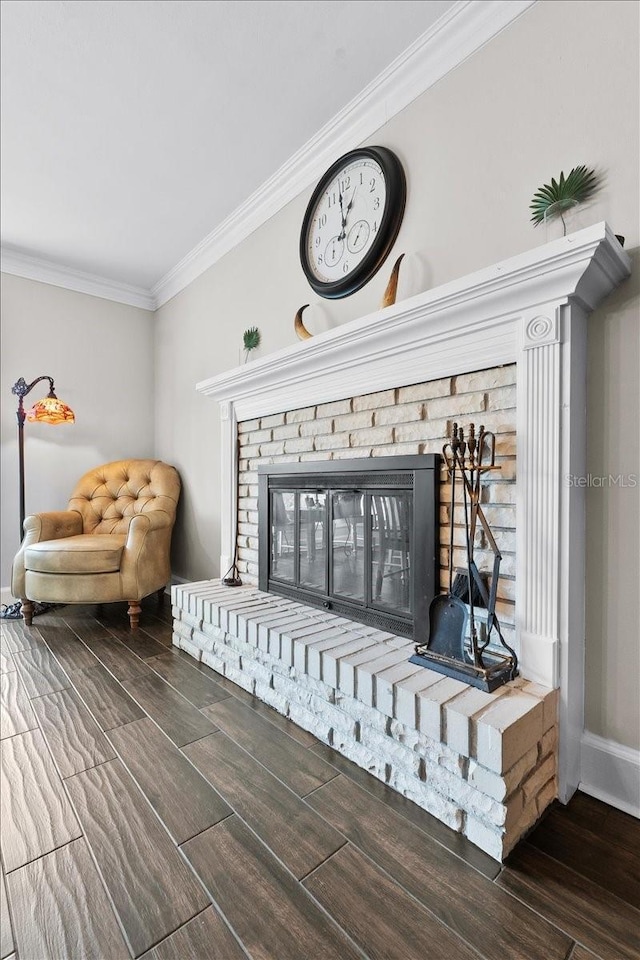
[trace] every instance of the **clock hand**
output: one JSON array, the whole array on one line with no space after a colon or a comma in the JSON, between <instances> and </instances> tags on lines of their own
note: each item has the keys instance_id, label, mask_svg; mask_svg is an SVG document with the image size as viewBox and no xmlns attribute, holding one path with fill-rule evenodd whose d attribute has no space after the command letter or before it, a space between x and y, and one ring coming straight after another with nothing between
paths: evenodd
<instances>
[{"instance_id":1,"label":"clock hand","mask_svg":"<svg viewBox=\"0 0 640 960\"><path fill-rule=\"evenodd\" d=\"M353 205L358 187L356 186L353 191L351 198L343 214L342 227L342 231L340 235L339 239L345 239L346 235L346 231L345 229L349 212ZM342 203L341 205L341 211L342 209Z\"/></svg>"},{"instance_id":2,"label":"clock hand","mask_svg":"<svg viewBox=\"0 0 640 960\"><path fill-rule=\"evenodd\" d=\"M339 185L338 190L339 202L341 214L341 232L339 235L338 239L344 239L345 235L346 218L346 214L343 207L343 198Z\"/></svg>"}]
</instances>

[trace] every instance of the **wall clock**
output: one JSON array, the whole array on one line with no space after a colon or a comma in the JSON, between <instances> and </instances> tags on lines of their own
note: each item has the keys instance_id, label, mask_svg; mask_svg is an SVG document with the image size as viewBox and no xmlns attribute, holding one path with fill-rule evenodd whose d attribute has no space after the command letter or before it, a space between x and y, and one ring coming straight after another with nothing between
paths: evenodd
<instances>
[{"instance_id":1,"label":"wall clock","mask_svg":"<svg viewBox=\"0 0 640 960\"><path fill-rule=\"evenodd\" d=\"M406 194L405 175L400 161L391 150L381 147L363 147L351 151L337 160L320 179L309 202L303 221L300 238L300 257L302 268L312 289L323 298L335 299L347 296L357 291L373 277L389 253L397 236L404 213Z\"/></svg>"}]
</instances>

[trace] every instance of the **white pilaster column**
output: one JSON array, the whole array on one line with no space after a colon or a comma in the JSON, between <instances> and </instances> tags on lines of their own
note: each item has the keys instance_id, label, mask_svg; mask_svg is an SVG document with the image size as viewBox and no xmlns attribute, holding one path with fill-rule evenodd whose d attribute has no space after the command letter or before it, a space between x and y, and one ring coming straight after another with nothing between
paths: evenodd
<instances>
[{"instance_id":1,"label":"white pilaster column","mask_svg":"<svg viewBox=\"0 0 640 960\"><path fill-rule=\"evenodd\" d=\"M220 575L223 577L232 564L235 550L236 523L238 488L238 468L237 455L238 445L237 422L234 402L229 400L220 402L221 441L220 448L221 463L220 482L221 508L221 540Z\"/></svg>"}]
</instances>

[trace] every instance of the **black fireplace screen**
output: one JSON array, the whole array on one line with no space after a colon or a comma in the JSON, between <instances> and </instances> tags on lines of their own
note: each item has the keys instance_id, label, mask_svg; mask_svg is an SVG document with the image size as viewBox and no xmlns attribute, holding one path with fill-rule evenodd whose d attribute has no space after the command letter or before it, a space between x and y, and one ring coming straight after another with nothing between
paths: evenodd
<instances>
[{"instance_id":1,"label":"black fireplace screen","mask_svg":"<svg viewBox=\"0 0 640 960\"><path fill-rule=\"evenodd\" d=\"M267 465L259 466L259 588L299 600L418 641L427 640L429 604L438 591L438 501L440 456L426 455L318 463Z\"/></svg>"}]
</instances>

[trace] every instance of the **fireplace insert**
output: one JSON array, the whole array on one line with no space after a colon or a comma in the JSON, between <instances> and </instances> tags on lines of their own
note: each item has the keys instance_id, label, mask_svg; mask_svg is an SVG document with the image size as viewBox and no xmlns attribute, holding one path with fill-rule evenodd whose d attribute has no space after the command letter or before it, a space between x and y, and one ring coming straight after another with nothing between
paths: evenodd
<instances>
[{"instance_id":1,"label":"fireplace insert","mask_svg":"<svg viewBox=\"0 0 640 960\"><path fill-rule=\"evenodd\" d=\"M351 619L424 643L428 637L429 604L439 590L439 487L441 456L425 455L294 464L259 465L259 589L325 608Z\"/></svg>"}]
</instances>

